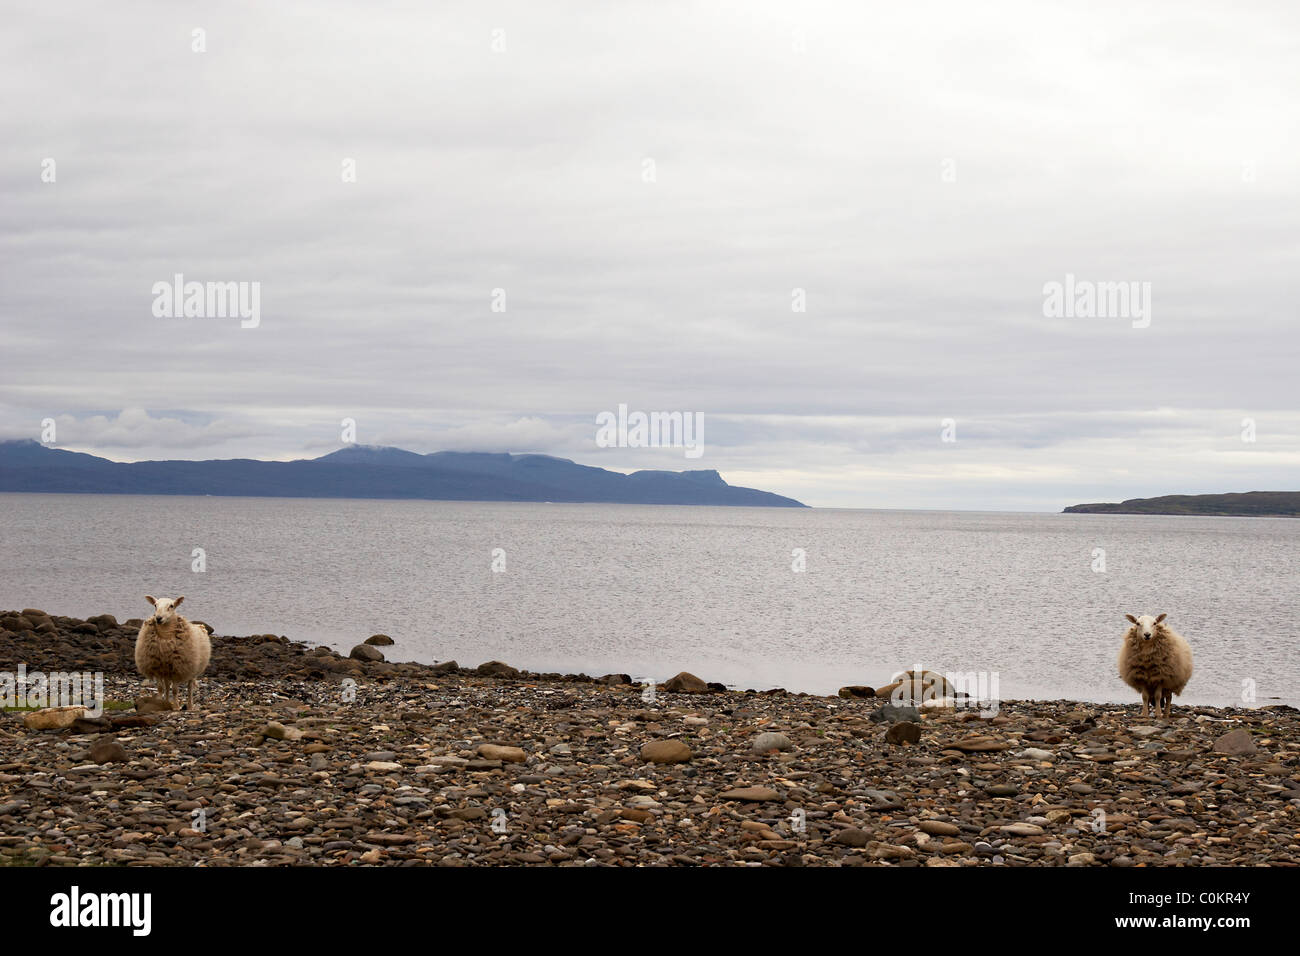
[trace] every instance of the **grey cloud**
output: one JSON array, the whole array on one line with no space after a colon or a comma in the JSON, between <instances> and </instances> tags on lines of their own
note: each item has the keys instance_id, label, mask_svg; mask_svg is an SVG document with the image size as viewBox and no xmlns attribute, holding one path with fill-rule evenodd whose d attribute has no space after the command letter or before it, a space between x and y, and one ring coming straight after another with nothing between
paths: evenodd
<instances>
[{"instance_id":1,"label":"grey cloud","mask_svg":"<svg viewBox=\"0 0 1300 956\"><path fill-rule=\"evenodd\" d=\"M1291 120L1297 14L1283 2L1236 10L1205 2L1163 11L1118 3L1014 4L999 21L958 2L869 11L832 4L748 4L745 11L628 3L610 7L393 3L233 4L195 11L135 1L14 13L0 50L8 97L0 116L1 429L28 435L43 417L72 416L89 450L154 457L228 454L292 457L334 447L340 417L357 417L365 442L556 453L614 467L686 467L667 455L593 447L594 415L617 405L705 413L708 467L767 481L766 487L823 504L1047 507L1174 479L1228 491L1282 481L1299 432L1293 425L1299 132ZM264 324L152 318L149 287L179 271L189 279L261 281ZM1153 324L1044 318L1042 286L1070 272L1084 279L1152 282ZM957 418L962 445L1007 466L1000 479L955 469L930 483L939 419ZM1249 456L1228 458L1220 445L1242 413L1279 423ZM1140 455L1148 464L1141 479L1107 472ZM40 182L41 158L58 160L58 183ZM208 53L189 52L194 26L208 30ZM358 182L340 182L343 158L356 158ZM793 288L807 290L808 312L790 311ZM506 314L488 308L495 287L508 292ZM852 478L887 466L900 481ZM495 28L505 29L507 53L490 51ZM657 182L641 181L643 159L654 159ZM163 409L207 416L201 427Z\"/></svg>"}]
</instances>

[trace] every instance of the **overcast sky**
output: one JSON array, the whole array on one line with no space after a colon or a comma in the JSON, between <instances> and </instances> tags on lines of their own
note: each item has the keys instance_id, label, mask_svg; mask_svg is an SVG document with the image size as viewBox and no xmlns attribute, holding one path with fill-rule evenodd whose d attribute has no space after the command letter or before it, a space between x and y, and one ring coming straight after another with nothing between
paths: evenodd
<instances>
[{"instance_id":1,"label":"overcast sky","mask_svg":"<svg viewBox=\"0 0 1300 956\"><path fill-rule=\"evenodd\" d=\"M342 418L356 419L358 442L412 448L545 452L611 468L716 468L729 480L825 506L1056 510L1070 503L1147 495L1300 488L1300 325L1300 9L1292 3L1062 3L339 3L6 3L0 51L0 437L39 437L43 418L57 421L57 445L117 459L316 456L339 446ZM618 408L703 414L705 453L597 447L595 416ZM238 318L156 318L152 287L180 272L188 282L260 282L260 326L242 329ZM1045 284L1076 281L1150 283L1150 318L1045 316Z\"/></svg>"}]
</instances>

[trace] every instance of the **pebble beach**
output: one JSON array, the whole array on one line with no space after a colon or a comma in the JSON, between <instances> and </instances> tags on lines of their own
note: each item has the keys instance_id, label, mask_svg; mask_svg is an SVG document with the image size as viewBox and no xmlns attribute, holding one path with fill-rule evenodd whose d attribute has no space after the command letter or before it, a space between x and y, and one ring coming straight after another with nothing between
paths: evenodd
<instances>
[{"instance_id":1,"label":"pebble beach","mask_svg":"<svg viewBox=\"0 0 1300 956\"><path fill-rule=\"evenodd\" d=\"M139 622L61 617L30 608L0 613L0 672L102 672L107 703L99 717L10 706L0 712L0 865L79 866L493 866L1293 866L1300 862L1300 713L1285 704L1253 708L1176 707L1170 719L1142 718L1138 704L1003 700L996 708L895 706L860 685L878 675L846 675L843 696L729 690L683 675L648 692L625 675L528 674L501 662L399 663L400 646L379 635L346 655L278 635L212 636L213 656L194 712L164 709L135 671L132 652Z\"/></svg>"}]
</instances>

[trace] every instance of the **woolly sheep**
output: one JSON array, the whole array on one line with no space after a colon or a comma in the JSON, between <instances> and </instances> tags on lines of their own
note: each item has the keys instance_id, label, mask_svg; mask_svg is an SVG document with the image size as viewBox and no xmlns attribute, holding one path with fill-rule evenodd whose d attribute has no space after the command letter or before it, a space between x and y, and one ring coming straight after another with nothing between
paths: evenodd
<instances>
[{"instance_id":1,"label":"woolly sheep","mask_svg":"<svg viewBox=\"0 0 1300 956\"><path fill-rule=\"evenodd\" d=\"M1163 613L1155 617L1124 615L1133 624L1126 632L1118 660L1119 673L1124 682L1141 694L1143 705L1142 717L1149 717L1149 706L1154 703L1155 717L1170 716L1173 695L1181 693L1194 672L1192 652L1186 640L1164 622L1167 615Z\"/></svg>"},{"instance_id":2,"label":"woolly sheep","mask_svg":"<svg viewBox=\"0 0 1300 956\"><path fill-rule=\"evenodd\" d=\"M203 626L191 623L174 610L185 598L155 600L151 595L145 598L154 608L154 614L141 625L135 648L135 662L142 676L154 679L163 698L179 704L179 685L188 684L186 709L192 710L195 702L198 677L205 671L210 659L211 647L208 632Z\"/></svg>"}]
</instances>

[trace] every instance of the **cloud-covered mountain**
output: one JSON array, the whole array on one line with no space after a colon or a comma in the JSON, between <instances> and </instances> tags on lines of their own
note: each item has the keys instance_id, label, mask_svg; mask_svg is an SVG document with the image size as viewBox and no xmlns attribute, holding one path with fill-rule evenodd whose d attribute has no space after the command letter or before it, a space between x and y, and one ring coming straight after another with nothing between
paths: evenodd
<instances>
[{"instance_id":1,"label":"cloud-covered mountain","mask_svg":"<svg viewBox=\"0 0 1300 956\"><path fill-rule=\"evenodd\" d=\"M51 448L33 440L0 442L0 492L32 492L460 500L806 507L794 499L754 489L729 486L717 471L642 471L624 474L544 455L441 452L423 455L391 447L349 446L316 459L285 462L241 460L115 462L87 454Z\"/></svg>"}]
</instances>

